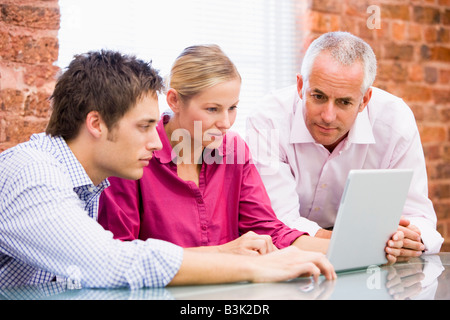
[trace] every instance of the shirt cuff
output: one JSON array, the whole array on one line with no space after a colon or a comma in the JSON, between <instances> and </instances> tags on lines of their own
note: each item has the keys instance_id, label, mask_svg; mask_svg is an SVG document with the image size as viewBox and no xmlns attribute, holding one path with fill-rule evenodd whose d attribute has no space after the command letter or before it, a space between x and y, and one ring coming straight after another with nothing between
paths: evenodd
<instances>
[{"instance_id":1,"label":"shirt cuff","mask_svg":"<svg viewBox=\"0 0 450 320\"><path fill-rule=\"evenodd\" d=\"M307 219L308 218L300 217L297 220L290 225L289 226L298 230L302 232L304 232L311 236L315 236L315 235L320 228L321 230L321 228L317 223Z\"/></svg>"}]
</instances>

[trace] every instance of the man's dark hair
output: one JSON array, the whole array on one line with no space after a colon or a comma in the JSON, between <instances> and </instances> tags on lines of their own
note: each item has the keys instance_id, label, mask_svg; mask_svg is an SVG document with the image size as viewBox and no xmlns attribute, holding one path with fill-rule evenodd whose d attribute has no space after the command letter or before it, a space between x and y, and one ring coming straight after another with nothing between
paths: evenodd
<instances>
[{"instance_id":1,"label":"man's dark hair","mask_svg":"<svg viewBox=\"0 0 450 320\"><path fill-rule=\"evenodd\" d=\"M164 86L162 78L149 62L145 62L133 56L125 55L114 51L103 50L77 55L57 81L54 91L51 98L53 110L46 131L48 135L61 136L66 140L70 140L76 137L88 113L97 110L110 131L118 120L145 95L150 94L155 96L162 91Z\"/></svg>"}]
</instances>

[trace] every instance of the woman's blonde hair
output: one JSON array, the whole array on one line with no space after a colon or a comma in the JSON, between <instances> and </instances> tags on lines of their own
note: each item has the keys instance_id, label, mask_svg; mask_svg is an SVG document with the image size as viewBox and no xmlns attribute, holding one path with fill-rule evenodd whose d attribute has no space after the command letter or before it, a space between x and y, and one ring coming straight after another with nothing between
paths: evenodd
<instances>
[{"instance_id":1,"label":"woman's blonde hair","mask_svg":"<svg viewBox=\"0 0 450 320\"><path fill-rule=\"evenodd\" d=\"M209 88L220 83L236 79L242 80L236 67L221 49L218 45L210 44L212 45L196 45L185 48L181 54L177 58L172 66L170 75L168 80L168 87L176 90L183 102L188 102L192 97Z\"/></svg>"}]
</instances>

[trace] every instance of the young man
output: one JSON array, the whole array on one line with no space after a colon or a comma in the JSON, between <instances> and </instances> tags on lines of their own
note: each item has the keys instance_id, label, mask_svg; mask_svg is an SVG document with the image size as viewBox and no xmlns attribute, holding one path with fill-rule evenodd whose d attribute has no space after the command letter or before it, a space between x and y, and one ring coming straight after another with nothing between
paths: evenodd
<instances>
[{"instance_id":1,"label":"young man","mask_svg":"<svg viewBox=\"0 0 450 320\"><path fill-rule=\"evenodd\" d=\"M428 198L426 168L420 137L412 112L402 100L382 90L371 87L376 75L376 58L370 46L360 39L346 32L332 32L321 36L312 43L306 52L301 71L297 78L297 86L282 89L265 98L258 107L258 111L248 119L249 145L271 200L275 212L279 218L289 226L319 237L330 237L331 231L325 230L333 227L348 173L352 169L414 168L414 175L399 228L385 249L390 262L421 255L423 251L433 253L438 252L442 243L442 238L436 230L436 216L431 202ZM276 147L273 140L274 133L278 133L280 138ZM402 242L400 248L393 243L401 238Z\"/></svg>"},{"instance_id":2,"label":"young man","mask_svg":"<svg viewBox=\"0 0 450 320\"><path fill-rule=\"evenodd\" d=\"M84 287L116 287L127 286L134 289L146 286L156 286L244 281L279 281L303 275L317 275L321 272L329 279L336 277L332 267L323 255L290 248L258 257L190 252L168 242L157 240L123 242L116 240L96 222L98 197L108 185L107 177L116 176L128 179L139 179L152 156L152 152L162 147L155 127L159 117L157 95L162 89L162 79L150 65L133 57L110 51L100 51L77 56L58 80L52 97L53 111L46 132L32 136L30 140L3 152L0 157L0 287L31 285L55 280L57 276L77 281Z\"/></svg>"}]
</instances>

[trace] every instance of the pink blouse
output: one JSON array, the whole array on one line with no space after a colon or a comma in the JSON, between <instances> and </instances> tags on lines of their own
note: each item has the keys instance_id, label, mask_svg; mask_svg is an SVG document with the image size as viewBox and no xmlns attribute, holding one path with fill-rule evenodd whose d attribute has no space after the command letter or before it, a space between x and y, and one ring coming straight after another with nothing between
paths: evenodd
<instances>
[{"instance_id":1,"label":"pink blouse","mask_svg":"<svg viewBox=\"0 0 450 320\"><path fill-rule=\"evenodd\" d=\"M137 181L114 178L109 179L111 186L102 193L99 204L98 221L104 228L113 232L115 238L123 240L144 239L151 238L165 240L184 247L219 245L233 240L250 230L258 234L266 234L271 236L274 244L279 248L287 247L296 239L305 233L290 228L278 220L271 206L270 201L258 172L251 160L249 150L242 138L229 131L224 139L222 147L209 154L209 158L203 158L198 187L194 182L181 180L177 174L177 167L172 158L172 149L164 128L169 119L169 115L164 115L158 124L158 132L163 146L162 150L156 151L148 166L144 168L143 177Z\"/></svg>"}]
</instances>

